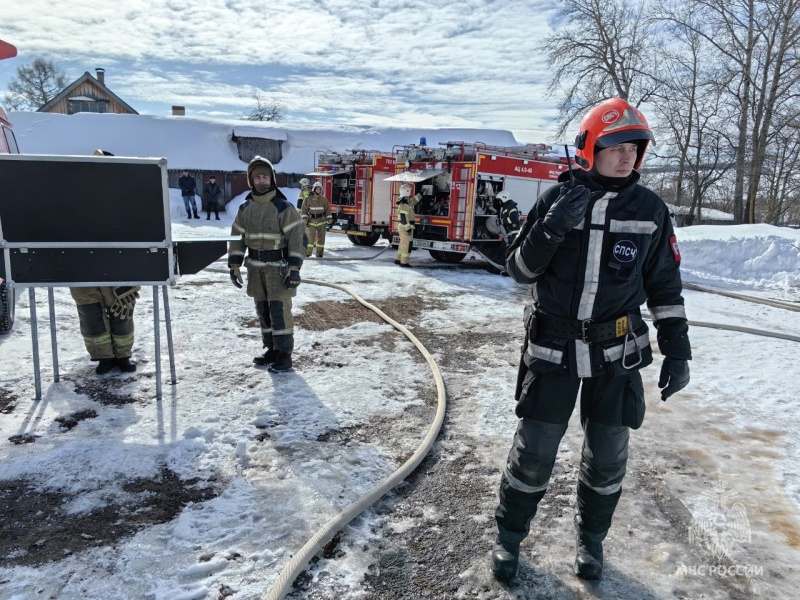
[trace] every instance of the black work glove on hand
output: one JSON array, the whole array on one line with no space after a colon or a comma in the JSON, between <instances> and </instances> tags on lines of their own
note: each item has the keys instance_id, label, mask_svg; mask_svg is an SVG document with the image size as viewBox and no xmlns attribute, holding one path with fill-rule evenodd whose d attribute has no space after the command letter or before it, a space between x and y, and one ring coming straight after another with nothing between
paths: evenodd
<instances>
[{"instance_id":1,"label":"black work glove on hand","mask_svg":"<svg viewBox=\"0 0 800 600\"><path fill-rule=\"evenodd\" d=\"M241 289L242 287L243 280L241 276L240 270L237 266L233 268L230 268L230 278L232 282L237 288Z\"/></svg>"},{"instance_id":2,"label":"black work glove on hand","mask_svg":"<svg viewBox=\"0 0 800 600\"><path fill-rule=\"evenodd\" d=\"M299 286L301 282L301 278L298 270L291 270L286 276L283 281L284 285L288 288L295 288Z\"/></svg>"},{"instance_id":3,"label":"black work glove on hand","mask_svg":"<svg viewBox=\"0 0 800 600\"><path fill-rule=\"evenodd\" d=\"M684 388L690 381L688 360L665 357L663 361L658 384L659 388L663 388L661 394L661 400L664 401L670 396Z\"/></svg>"},{"instance_id":4,"label":"black work glove on hand","mask_svg":"<svg viewBox=\"0 0 800 600\"><path fill-rule=\"evenodd\" d=\"M140 286L122 286L114 288L115 300L109 309L111 314L122 320L126 320L132 318L135 305L139 295Z\"/></svg>"},{"instance_id":5,"label":"black work glove on hand","mask_svg":"<svg viewBox=\"0 0 800 600\"><path fill-rule=\"evenodd\" d=\"M548 237L558 242L562 241L566 233L583 221L590 196L589 190L584 185L577 185L573 188L565 188L557 199L551 206L543 220L543 226Z\"/></svg>"}]
</instances>

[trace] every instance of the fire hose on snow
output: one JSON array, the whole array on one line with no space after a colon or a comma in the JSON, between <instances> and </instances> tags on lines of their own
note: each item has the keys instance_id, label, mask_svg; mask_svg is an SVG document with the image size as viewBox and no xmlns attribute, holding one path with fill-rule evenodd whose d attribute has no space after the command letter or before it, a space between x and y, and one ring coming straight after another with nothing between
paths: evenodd
<instances>
[{"instance_id":1,"label":"fire hose on snow","mask_svg":"<svg viewBox=\"0 0 800 600\"><path fill-rule=\"evenodd\" d=\"M265 600L280 600L288 594L296 578L305 569L307 564L322 548L338 532L402 481L420 464L432 447L443 423L446 406L446 395L443 379L438 367L430 354L418 339L407 329L345 286L312 280L304 280L305 283L334 288L345 292L408 338L425 358L433 374L437 389L438 400L436 413L426 435L418 449L402 466L385 478L375 487L326 523L292 558L282 570L265 597Z\"/></svg>"}]
</instances>

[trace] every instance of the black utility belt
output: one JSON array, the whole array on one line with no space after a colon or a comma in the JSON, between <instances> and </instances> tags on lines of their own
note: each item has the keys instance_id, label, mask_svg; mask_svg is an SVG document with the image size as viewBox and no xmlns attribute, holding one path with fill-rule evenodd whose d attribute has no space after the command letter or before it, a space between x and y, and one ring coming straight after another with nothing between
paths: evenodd
<instances>
[{"instance_id":1,"label":"black utility belt","mask_svg":"<svg viewBox=\"0 0 800 600\"><path fill-rule=\"evenodd\" d=\"M596 343L623 337L635 331L642 323L641 315L636 311L607 322L597 323L589 319L583 320L558 317L536 312L536 318L537 330L539 334L568 339L579 339L586 343Z\"/></svg>"},{"instance_id":2,"label":"black utility belt","mask_svg":"<svg viewBox=\"0 0 800 600\"><path fill-rule=\"evenodd\" d=\"M280 249L278 250L260 250L248 249L248 254L250 258L265 262L278 261L284 258L284 251Z\"/></svg>"}]
</instances>

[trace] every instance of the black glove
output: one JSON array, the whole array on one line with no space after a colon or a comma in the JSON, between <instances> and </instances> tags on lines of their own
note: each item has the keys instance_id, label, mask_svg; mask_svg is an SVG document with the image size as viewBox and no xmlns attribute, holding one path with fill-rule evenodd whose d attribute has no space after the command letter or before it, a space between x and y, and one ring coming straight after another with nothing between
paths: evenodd
<instances>
[{"instance_id":1,"label":"black glove","mask_svg":"<svg viewBox=\"0 0 800 600\"><path fill-rule=\"evenodd\" d=\"M122 320L126 320L132 318L135 305L139 295L140 286L122 286L115 287L113 291L115 296L115 300L109 308L111 314Z\"/></svg>"},{"instance_id":2,"label":"black glove","mask_svg":"<svg viewBox=\"0 0 800 600\"><path fill-rule=\"evenodd\" d=\"M665 357L663 361L658 384L659 388L663 388L661 394L661 400L664 401L670 396L684 388L690 381L688 360Z\"/></svg>"},{"instance_id":3,"label":"black glove","mask_svg":"<svg viewBox=\"0 0 800 600\"><path fill-rule=\"evenodd\" d=\"M544 217L543 226L548 237L558 242L562 241L566 233L583 221L590 196L589 190L584 185L577 185L573 188L565 188Z\"/></svg>"},{"instance_id":4,"label":"black glove","mask_svg":"<svg viewBox=\"0 0 800 600\"><path fill-rule=\"evenodd\" d=\"M300 274L298 270L290 270L283 280L284 285L288 288L295 288L299 286L301 282Z\"/></svg>"},{"instance_id":5,"label":"black glove","mask_svg":"<svg viewBox=\"0 0 800 600\"><path fill-rule=\"evenodd\" d=\"M229 273L230 271L230 278L232 282L237 288L241 289L242 287L243 280L241 276L240 269L239 267L231 267Z\"/></svg>"}]
</instances>

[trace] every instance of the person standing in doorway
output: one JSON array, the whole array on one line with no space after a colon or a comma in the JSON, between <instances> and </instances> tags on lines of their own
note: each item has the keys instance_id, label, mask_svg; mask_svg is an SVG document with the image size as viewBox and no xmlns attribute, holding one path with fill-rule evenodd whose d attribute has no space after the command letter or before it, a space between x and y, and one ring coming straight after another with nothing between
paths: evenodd
<instances>
[{"instance_id":1,"label":"person standing in doorway","mask_svg":"<svg viewBox=\"0 0 800 600\"><path fill-rule=\"evenodd\" d=\"M603 548L622 489L627 463L630 430L641 427L645 413L644 390L640 370L653 362L648 327L638 308L646 302L657 331L657 346L664 357L660 373L661 400L665 400L689 384L689 362L692 357L680 275L680 253L666 203L654 192L639 184L638 169L654 137L643 114L623 99L611 98L590 109L581 122L575 145L575 167L559 176L559 184L548 189L536 201L523 228L507 254L506 268L517 283L532 284L533 303L525 311L525 343L515 396L518 425L500 482L498 507L496 511L497 541L491 555L491 571L501 580L511 580L517 573L521 541L526 537L549 482L560 444L580 391L580 422L584 433L577 486L575 575L592 581L602 577L604 561Z\"/></svg>"},{"instance_id":2,"label":"person standing in doorway","mask_svg":"<svg viewBox=\"0 0 800 600\"><path fill-rule=\"evenodd\" d=\"M219 206L222 196L222 192L219 186L216 182L216 178L213 174L204 186L203 193L203 197L206 203L207 220L210 220L210 215L213 210L216 220L220 220L219 215Z\"/></svg>"},{"instance_id":3,"label":"person standing in doorway","mask_svg":"<svg viewBox=\"0 0 800 600\"><path fill-rule=\"evenodd\" d=\"M179 185L187 214L188 219L194 218L198 219L200 218L197 211L195 195L196 191L196 183L194 178L190 175L188 170L184 169L180 178L179 179Z\"/></svg>"}]
</instances>

